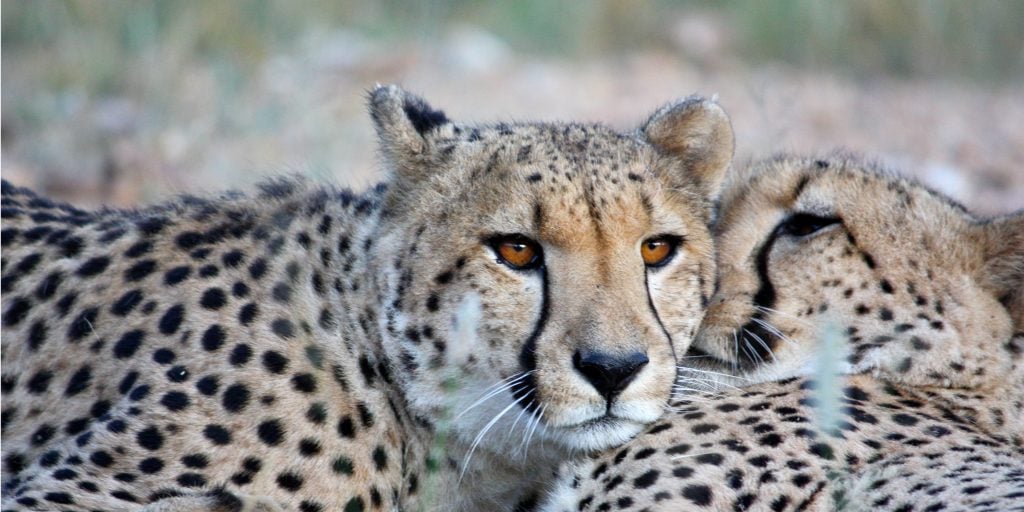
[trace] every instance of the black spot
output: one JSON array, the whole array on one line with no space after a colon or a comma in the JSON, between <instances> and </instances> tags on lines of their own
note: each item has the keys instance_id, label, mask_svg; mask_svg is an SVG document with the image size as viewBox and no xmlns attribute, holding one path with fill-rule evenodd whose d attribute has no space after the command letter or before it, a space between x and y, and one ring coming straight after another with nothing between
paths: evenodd
<instances>
[{"instance_id":1,"label":"black spot","mask_svg":"<svg viewBox=\"0 0 1024 512\"><path fill-rule=\"evenodd\" d=\"M173 412L181 411L189 405L190 401L188 397L185 393L178 391L172 391L167 393L161 398L160 403L169 410Z\"/></svg>"},{"instance_id":2,"label":"black spot","mask_svg":"<svg viewBox=\"0 0 1024 512\"><path fill-rule=\"evenodd\" d=\"M251 359L253 351L248 345L243 343L235 346L232 351L229 357L229 363L234 366L239 367L248 363Z\"/></svg>"},{"instance_id":3,"label":"black spot","mask_svg":"<svg viewBox=\"0 0 1024 512\"><path fill-rule=\"evenodd\" d=\"M202 394L208 396L212 396L216 394L219 388L218 378L215 376L206 376L196 381L196 389Z\"/></svg>"},{"instance_id":4,"label":"black spot","mask_svg":"<svg viewBox=\"0 0 1024 512\"><path fill-rule=\"evenodd\" d=\"M316 391L316 381L312 374L306 373L301 373L293 376L291 380L293 388L304 393L312 393Z\"/></svg>"},{"instance_id":5,"label":"black spot","mask_svg":"<svg viewBox=\"0 0 1024 512\"><path fill-rule=\"evenodd\" d=\"M164 463L161 459L154 457L143 459L138 465L138 469L141 473L148 474L154 474L159 472L164 468Z\"/></svg>"},{"instance_id":6,"label":"black spot","mask_svg":"<svg viewBox=\"0 0 1024 512\"><path fill-rule=\"evenodd\" d=\"M704 423L696 425L691 429L693 433L698 435L713 432L720 428L716 425L708 423Z\"/></svg>"},{"instance_id":7,"label":"black spot","mask_svg":"<svg viewBox=\"0 0 1024 512\"><path fill-rule=\"evenodd\" d=\"M114 462L114 458L108 453L104 451L100 450L95 452L90 455L90 462L97 466L102 467L110 467Z\"/></svg>"},{"instance_id":8,"label":"black spot","mask_svg":"<svg viewBox=\"0 0 1024 512\"><path fill-rule=\"evenodd\" d=\"M244 283L239 281L235 283L232 287L232 295L238 298L243 298L249 295L250 290L248 286Z\"/></svg>"},{"instance_id":9,"label":"black spot","mask_svg":"<svg viewBox=\"0 0 1024 512\"><path fill-rule=\"evenodd\" d=\"M644 489L649 487L654 484L657 480L659 476L659 471L653 469L646 472L634 480L634 488L639 489Z\"/></svg>"},{"instance_id":10,"label":"black spot","mask_svg":"<svg viewBox=\"0 0 1024 512\"><path fill-rule=\"evenodd\" d=\"M175 360L176 356L172 350L165 348L160 348L153 353L153 361L164 365L172 363Z\"/></svg>"},{"instance_id":11,"label":"black spot","mask_svg":"<svg viewBox=\"0 0 1024 512\"><path fill-rule=\"evenodd\" d=\"M56 432L56 428L48 424L43 424L35 430L31 437L30 441L33 446L39 446L44 444L50 440Z\"/></svg>"},{"instance_id":12,"label":"black spot","mask_svg":"<svg viewBox=\"0 0 1024 512\"><path fill-rule=\"evenodd\" d=\"M76 274L81 277L91 277L104 272L110 263L110 258L103 256L97 256L88 260L81 266L77 269Z\"/></svg>"},{"instance_id":13,"label":"black spot","mask_svg":"<svg viewBox=\"0 0 1024 512\"><path fill-rule=\"evenodd\" d=\"M67 493L63 492L48 492L42 497L47 501L58 504L74 504L75 502L71 495Z\"/></svg>"},{"instance_id":14,"label":"black spot","mask_svg":"<svg viewBox=\"0 0 1024 512\"><path fill-rule=\"evenodd\" d=\"M212 310L217 310L221 308L226 304L227 298L225 293L222 289L214 287L206 290L201 297L200 303L204 308Z\"/></svg>"},{"instance_id":15,"label":"black spot","mask_svg":"<svg viewBox=\"0 0 1024 512\"><path fill-rule=\"evenodd\" d=\"M164 276L164 281L166 285L172 286L180 283L189 277L191 273L191 267L187 266L179 266L167 271Z\"/></svg>"},{"instance_id":16,"label":"black spot","mask_svg":"<svg viewBox=\"0 0 1024 512\"><path fill-rule=\"evenodd\" d=\"M71 377L65 390L65 396L73 396L78 394L87 389L91 383L92 376L90 365L83 365Z\"/></svg>"},{"instance_id":17,"label":"black spot","mask_svg":"<svg viewBox=\"0 0 1024 512\"><path fill-rule=\"evenodd\" d=\"M214 324L207 329L204 333L201 341L204 349L210 352L215 351L222 347L226 340L226 335L222 327L216 324Z\"/></svg>"},{"instance_id":18,"label":"black spot","mask_svg":"<svg viewBox=\"0 0 1024 512\"><path fill-rule=\"evenodd\" d=\"M159 321L158 326L161 333L165 335L170 335L176 333L184 318L184 306L181 304L177 304L167 309L166 311Z\"/></svg>"},{"instance_id":19,"label":"black spot","mask_svg":"<svg viewBox=\"0 0 1024 512\"><path fill-rule=\"evenodd\" d=\"M201 233L190 231L188 232L184 232L178 235L175 239L175 241L179 248L186 250L190 250L203 243L204 237Z\"/></svg>"},{"instance_id":20,"label":"black spot","mask_svg":"<svg viewBox=\"0 0 1024 512\"><path fill-rule=\"evenodd\" d=\"M835 456L832 447L826 444L822 443L815 443L810 448L810 452L815 455L823 459L830 460L835 460Z\"/></svg>"},{"instance_id":21,"label":"black spot","mask_svg":"<svg viewBox=\"0 0 1024 512\"><path fill-rule=\"evenodd\" d=\"M276 480L279 487L290 492L296 492L303 486L303 478L298 474L291 472L283 472L278 475Z\"/></svg>"},{"instance_id":22,"label":"black spot","mask_svg":"<svg viewBox=\"0 0 1024 512\"><path fill-rule=\"evenodd\" d=\"M299 451L301 455L308 457L316 455L321 452L321 447L319 442L314 439L307 438L300 440L299 446Z\"/></svg>"},{"instance_id":23,"label":"black spot","mask_svg":"<svg viewBox=\"0 0 1024 512\"><path fill-rule=\"evenodd\" d=\"M150 386L146 385L140 385L131 391L128 396L130 400L135 401L139 401L144 399L149 394L150 390Z\"/></svg>"},{"instance_id":24,"label":"black spot","mask_svg":"<svg viewBox=\"0 0 1024 512\"><path fill-rule=\"evenodd\" d=\"M41 370L34 374L26 383L27 390L33 394L41 394L47 391L48 388L53 376L53 372L46 370ZM5 387L4 392L8 393L14 389L14 381L5 381Z\"/></svg>"},{"instance_id":25,"label":"black spot","mask_svg":"<svg viewBox=\"0 0 1024 512\"><path fill-rule=\"evenodd\" d=\"M204 429L204 436L216 445L228 445L231 441L231 436L229 431L220 425L207 425Z\"/></svg>"},{"instance_id":26,"label":"black spot","mask_svg":"<svg viewBox=\"0 0 1024 512\"><path fill-rule=\"evenodd\" d=\"M275 419L262 422L257 428L257 432L259 437L263 443L269 446L276 446L281 444L286 431L280 421Z\"/></svg>"},{"instance_id":27,"label":"black spot","mask_svg":"<svg viewBox=\"0 0 1024 512\"><path fill-rule=\"evenodd\" d=\"M154 451L161 448L164 440L163 436L155 426L151 426L137 433L136 438L139 445L147 450Z\"/></svg>"},{"instance_id":28,"label":"black spot","mask_svg":"<svg viewBox=\"0 0 1024 512\"><path fill-rule=\"evenodd\" d=\"M124 334L115 345L113 349L114 356L119 359L126 359L132 357L136 352L144 340L145 336L145 332L140 330L133 330Z\"/></svg>"},{"instance_id":29,"label":"black spot","mask_svg":"<svg viewBox=\"0 0 1024 512\"><path fill-rule=\"evenodd\" d=\"M906 426L911 426L916 425L919 421L917 417L907 414L899 413L892 416L892 420L898 424Z\"/></svg>"},{"instance_id":30,"label":"black spot","mask_svg":"<svg viewBox=\"0 0 1024 512\"><path fill-rule=\"evenodd\" d=\"M239 266L244 260L244 255L241 251L237 250L233 250L226 253L222 256L222 262L226 267L231 268L235 268Z\"/></svg>"},{"instance_id":31,"label":"black spot","mask_svg":"<svg viewBox=\"0 0 1024 512\"><path fill-rule=\"evenodd\" d=\"M281 354L275 351L265 351L262 357L262 362L265 369L269 372L275 374L282 374L286 371L289 362L287 358Z\"/></svg>"},{"instance_id":32,"label":"black spot","mask_svg":"<svg viewBox=\"0 0 1024 512\"><path fill-rule=\"evenodd\" d=\"M250 392L246 386L242 384L234 384L225 389L222 399L223 407L229 412L236 413L244 409L248 404L250 397Z\"/></svg>"},{"instance_id":33,"label":"black spot","mask_svg":"<svg viewBox=\"0 0 1024 512\"><path fill-rule=\"evenodd\" d=\"M258 306L254 303L248 303L240 309L238 317L239 321L242 325L247 325L251 324L258 314Z\"/></svg>"},{"instance_id":34,"label":"black spot","mask_svg":"<svg viewBox=\"0 0 1024 512\"><path fill-rule=\"evenodd\" d=\"M204 468L209 464L209 460L207 456L203 454L191 454L181 457L181 463L187 467L199 469Z\"/></svg>"},{"instance_id":35,"label":"black spot","mask_svg":"<svg viewBox=\"0 0 1024 512\"><path fill-rule=\"evenodd\" d=\"M40 300L48 300L54 295L60 286L63 280L63 273L56 271L49 274L40 282L35 291L36 297Z\"/></svg>"},{"instance_id":36,"label":"black spot","mask_svg":"<svg viewBox=\"0 0 1024 512\"><path fill-rule=\"evenodd\" d=\"M249 273L252 278L258 280L266 274L267 270L267 264L265 260L261 258L259 258L252 263L249 268Z\"/></svg>"},{"instance_id":37,"label":"black spot","mask_svg":"<svg viewBox=\"0 0 1024 512\"><path fill-rule=\"evenodd\" d=\"M375 466L378 471L384 471L387 467L387 454L385 448L379 445L374 449L372 456Z\"/></svg>"},{"instance_id":38,"label":"black spot","mask_svg":"<svg viewBox=\"0 0 1024 512\"><path fill-rule=\"evenodd\" d=\"M361 496L357 496L350 499L346 504L344 508L344 512L363 512L365 509L365 505L364 501Z\"/></svg>"},{"instance_id":39,"label":"black spot","mask_svg":"<svg viewBox=\"0 0 1024 512\"><path fill-rule=\"evenodd\" d=\"M712 495L711 489L705 485L690 485L683 488L682 493L681 491L682 496L699 506L706 506L711 503Z\"/></svg>"},{"instance_id":40,"label":"black spot","mask_svg":"<svg viewBox=\"0 0 1024 512\"><path fill-rule=\"evenodd\" d=\"M317 424L322 424L326 421L327 415L326 405L318 402L311 405L306 412L306 418L311 422Z\"/></svg>"},{"instance_id":41,"label":"black spot","mask_svg":"<svg viewBox=\"0 0 1024 512\"><path fill-rule=\"evenodd\" d=\"M894 289L891 283L886 279L882 279L880 282L880 287L883 292L887 294L894 294Z\"/></svg>"},{"instance_id":42,"label":"black spot","mask_svg":"<svg viewBox=\"0 0 1024 512\"><path fill-rule=\"evenodd\" d=\"M343 416L338 423L337 430L340 436L351 439L355 437L355 426L353 421L351 417L347 416Z\"/></svg>"},{"instance_id":43,"label":"black spot","mask_svg":"<svg viewBox=\"0 0 1024 512\"><path fill-rule=\"evenodd\" d=\"M722 455L715 453L707 453L698 455L695 459L698 463L714 465L719 465L725 459Z\"/></svg>"},{"instance_id":44,"label":"black spot","mask_svg":"<svg viewBox=\"0 0 1024 512\"><path fill-rule=\"evenodd\" d=\"M69 341L73 343L78 341L90 334L94 332L94 326L97 320L99 312L98 308L92 307L84 310L72 321L69 327L67 336Z\"/></svg>"},{"instance_id":45,"label":"black spot","mask_svg":"<svg viewBox=\"0 0 1024 512\"><path fill-rule=\"evenodd\" d=\"M184 473L179 475L177 479L178 484L184 487L202 487L207 484L207 480L203 475L196 473Z\"/></svg>"},{"instance_id":46,"label":"black spot","mask_svg":"<svg viewBox=\"0 0 1024 512\"><path fill-rule=\"evenodd\" d=\"M893 312L888 308L883 307L879 311L879 318L884 321L889 321L893 320Z\"/></svg>"},{"instance_id":47,"label":"black spot","mask_svg":"<svg viewBox=\"0 0 1024 512\"><path fill-rule=\"evenodd\" d=\"M111 311L114 315L123 317L130 313L137 305L141 303L144 297L141 291L137 289L126 292L111 306Z\"/></svg>"},{"instance_id":48,"label":"black spot","mask_svg":"<svg viewBox=\"0 0 1024 512\"><path fill-rule=\"evenodd\" d=\"M125 280L129 282L136 282L143 279L155 271L157 265L154 260L141 260L125 271L124 276Z\"/></svg>"},{"instance_id":49,"label":"black spot","mask_svg":"<svg viewBox=\"0 0 1024 512\"><path fill-rule=\"evenodd\" d=\"M332 469L335 473L348 475L352 475L354 472L354 466L351 460L344 456L339 456L333 461L332 465Z\"/></svg>"},{"instance_id":50,"label":"black spot","mask_svg":"<svg viewBox=\"0 0 1024 512\"><path fill-rule=\"evenodd\" d=\"M131 371L122 379L119 385L119 391L121 394L125 394L129 392L138 378L140 374L136 371Z\"/></svg>"},{"instance_id":51,"label":"black spot","mask_svg":"<svg viewBox=\"0 0 1024 512\"><path fill-rule=\"evenodd\" d=\"M294 326L291 321L283 318L274 319L271 325L272 331L280 337L286 339L294 338Z\"/></svg>"},{"instance_id":52,"label":"black spot","mask_svg":"<svg viewBox=\"0 0 1024 512\"><path fill-rule=\"evenodd\" d=\"M408 119L418 133L423 134L437 127L449 122L449 120L443 112L432 108L421 100L413 98L407 98L403 104L403 109Z\"/></svg>"}]
</instances>

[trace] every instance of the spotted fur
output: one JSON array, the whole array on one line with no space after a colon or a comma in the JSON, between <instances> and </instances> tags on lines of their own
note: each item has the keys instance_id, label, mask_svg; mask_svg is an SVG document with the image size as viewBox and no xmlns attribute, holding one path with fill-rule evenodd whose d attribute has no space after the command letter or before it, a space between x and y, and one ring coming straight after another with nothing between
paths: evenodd
<instances>
[{"instance_id":1,"label":"spotted fur","mask_svg":"<svg viewBox=\"0 0 1024 512\"><path fill-rule=\"evenodd\" d=\"M716 104L696 98L670 104L630 134L581 123L462 125L397 87L379 87L370 94L370 108L391 180L361 195L289 179L269 181L253 196L185 197L169 205L130 211L82 211L3 183L3 509L288 510L487 510L529 505L558 463L573 454L618 445L660 417L670 394L677 354L687 350L709 297L715 271L709 224L712 203L732 153L729 121ZM602 354L640 353L646 361L614 395L604 396L574 366L574 354L584 350ZM533 239L543 250L543 265L518 271L500 261L489 241L504 233ZM658 269L646 268L639 252L644 239L669 233L681 242L673 259Z\"/></svg>"},{"instance_id":2,"label":"spotted fur","mask_svg":"<svg viewBox=\"0 0 1024 512\"><path fill-rule=\"evenodd\" d=\"M976 218L959 205L921 186L846 157L817 160L777 159L733 176L724 194L717 234L720 283L679 379L682 392L669 419L654 425L630 444L565 470L545 510L914 510L1024 510L1024 377L1022 373L1024 266L1024 213L989 219ZM828 339L844 342L826 349ZM839 394L833 404L826 389Z\"/></svg>"}]
</instances>

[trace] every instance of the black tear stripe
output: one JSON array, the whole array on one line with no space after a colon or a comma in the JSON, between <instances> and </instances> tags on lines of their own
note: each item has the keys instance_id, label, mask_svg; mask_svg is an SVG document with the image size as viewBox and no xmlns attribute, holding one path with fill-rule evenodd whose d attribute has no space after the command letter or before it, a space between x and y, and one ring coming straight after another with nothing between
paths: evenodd
<instances>
[{"instance_id":1,"label":"black tear stripe","mask_svg":"<svg viewBox=\"0 0 1024 512\"><path fill-rule=\"evenodd\" d=\"M528 338L521 351L519 357L522 372L531 372L528 376L518 381L511 389L512 395L521 407L532 413L536 411L540 405L536 400L537 390L534 372L536 368L536 350L537 342L544 330L549 314L549 286L546 266L542 266L537 270L541 273L542 285L542 300L539 318L533 331Z\"/></svg>"},{"instance_id":2,"label":"black tear stripe","mask_svg":"<svg viewBox=\"0 0 1024 512\"><path fill-rule=\"evenodd\" d=\"M666 338L668 342L673 361L677 361L676 356L676 352L673 339L671 335L664 325L656 308L651 295L649 284L648 285L649 272L645 270L645 289L650 310Z\"/></svg>"},{"instance_id":3,"label":"black tear stripe","mask_svg":"<svg viewBox=\"0 0 1024 512\"><path fill-rule=\"evenodd\" d=\"M762 359L757 359L746 351L741 351L736 355L737 361L751 365L770 358L779 340L776 336L754 319L763 320L765 316L764 310L756 307L772 308L776 300L776 292L768 274L768 257L778 237L779 232L777 228L757 253L756 260L756 270L760 284L759 288L751 301L756 310L749 321L742 327L739 335L751 337L747 346ZM758 343L754 337L758 337L766 343L767 348Z\"/></svg>"}]
</instances>

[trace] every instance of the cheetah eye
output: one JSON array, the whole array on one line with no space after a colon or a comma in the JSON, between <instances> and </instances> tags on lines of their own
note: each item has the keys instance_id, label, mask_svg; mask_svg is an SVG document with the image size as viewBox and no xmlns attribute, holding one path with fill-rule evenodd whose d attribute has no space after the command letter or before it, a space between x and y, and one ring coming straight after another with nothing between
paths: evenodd
<instances>
[{"instance_id":1,"label":"cheetah eye","mask_svg":"<svg viewBox=\"0 0 1024 512\"><path fill-rule=\"evenodd\" d=\"M805 237L815 233L827 227L842 222L838 217L823 217L811 214L801 213L797 213L792 215L780 224L778 228L780 234L798 237Z\"/></svg>"},{"instance_id":2,"label":"cheetah eye","mask_svg":"<svg viewBox=\"0 0 1024 512\"><path fill-rule=\"evenodd\" d=\"M675 254L682 240L680 237L672 235L662 235L645 240L641 246L641 256L645 265L649 268L655 268L663 266L669 262Z\"/></svg>"},{"instance_id":3,"label":"cheetah eye","mask_svg":"<svg viewBox=\"0 0 1024 512\"><path fill-rule=\"evenodd\" d=\"M543 262L543 252L541 246L536 242L522 235L514 234L510 235L499 235L491 238L489 243L498 257L499 261L515 270L531 270L540 267Z\"/></svg>"}]
</instances>

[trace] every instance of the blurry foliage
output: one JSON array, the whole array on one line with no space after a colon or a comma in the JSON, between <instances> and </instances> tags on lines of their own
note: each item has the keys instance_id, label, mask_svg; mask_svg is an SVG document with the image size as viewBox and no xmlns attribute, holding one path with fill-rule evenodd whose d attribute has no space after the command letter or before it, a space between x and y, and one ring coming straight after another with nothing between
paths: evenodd
<instances>
[{"instance_id":1,"label":"blurry foliage","mask_svg":"<svg viewBox=\"0 0 1024 512\"><path fill-rule=\"evenodd\" d=\"M150 66L173 66L175 58L226 60L243 67L256 65L274 49L291 44L309 30L342 26L385 41L420 43L427 47L451 24L472 24L493 32L522 52L569 56L624 52L669 45L669 25L696 10L720 15L732 34L740 58L755 63L772 59L796 65L839 68L850 73L944 76L973 80L1014 80L1024 75L1024 2L991 0L956 1L865 0L845 2L813 0L652 1L604 0L587 1L522 0L514 2L481 2L473 0L434 0L415 2L392 0L258 0L236 1L149 0L34 0L3 3L2 40L5 55L22 50L49 50L46 55L57 55L49 79L56 83L87 78L99 91L120 87L124 76L115 70L128 59Z\"/></svg>"}]
</instances>

